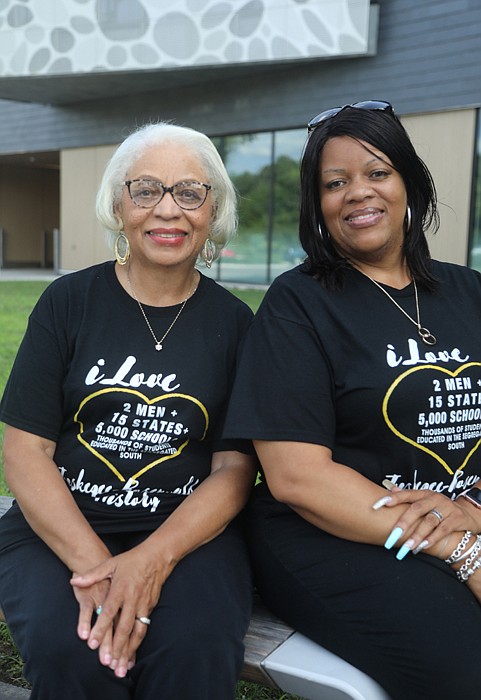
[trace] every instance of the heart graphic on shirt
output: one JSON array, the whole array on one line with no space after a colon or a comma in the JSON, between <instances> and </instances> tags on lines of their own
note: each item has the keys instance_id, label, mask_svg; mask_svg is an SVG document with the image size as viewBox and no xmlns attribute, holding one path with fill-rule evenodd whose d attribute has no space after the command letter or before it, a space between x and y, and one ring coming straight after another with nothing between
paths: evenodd
<instances>
[{"instance_id":1,"label":"heart graphic on shirt","mask_svg":"<svg viewBox=\"0 0 481 700\"><path fill-rule=\"evenodd\" d=\"M435 459L452 475L458 470L463 470L481 443L481 363L474 362L463 365L454 371L431 364L419 365L408 370L397 378L387 391L382 407L384 419L391 430L402 440L427 453ZM424 399L413 402L412 397L422 397L424 394Z\"/></svg>"},{"instance_id":2,"label":"heart graphic on shirt","mask_svg":"<svg viewBox=\"0 0 481 700\"><path fill-rule=\"evenodd\" d=\"M164 394L151 400L140 392L132 389L106 388L91 394L82 401L73 419L79 424L78 440L123 482L129 479L137 480L141 475L162 463L178 456L188 444L192 436L200 440L204 440L209 422L208 413L204 405L194 397L178 393Z\"/></svg>"}]
</instances>

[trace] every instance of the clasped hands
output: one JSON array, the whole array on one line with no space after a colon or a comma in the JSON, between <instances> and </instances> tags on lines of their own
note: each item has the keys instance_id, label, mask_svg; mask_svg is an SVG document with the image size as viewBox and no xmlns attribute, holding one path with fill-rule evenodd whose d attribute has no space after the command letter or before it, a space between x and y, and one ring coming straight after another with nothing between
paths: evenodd
<instances>
[{"instance_id":1,"label":"clasped hands","mask_svg":"<svg viewBox=\"0 0 481 700\"><path fill-rule=\"evenodd\" d=\"M81 575L74 573L70 581L80 608L78 626L77 630L80 638L84 640L92 650L98 649L100 663L111 668L117 677L124 677L134 664L136 652L148 631L148 626L138 618L148 618L158 601L162 585L164 580L155 566L151 566L139 552L134 549L108 559ZM100 613L92 626L93 615L98 610Z\"/></svg>"},{"instance_id":2,"label":"clasped hands","mask_svg":"<svg viewBox=\"0 0 481 700\"><path fill-rule=\"evenodd\" d=\"M401 540L402 544L397 553L396 558L401 561L410 551L414 554L429 549L429 553L446 560L466 530L479 531L479 527L468 506L452 500L441 494L428 490L401 489L388 482L387 486L391 491L373 504L372 509L378 510L384 507L407 506L402 515L398 518L384 544L388 550Z\"/></svg>"}]
</instances>

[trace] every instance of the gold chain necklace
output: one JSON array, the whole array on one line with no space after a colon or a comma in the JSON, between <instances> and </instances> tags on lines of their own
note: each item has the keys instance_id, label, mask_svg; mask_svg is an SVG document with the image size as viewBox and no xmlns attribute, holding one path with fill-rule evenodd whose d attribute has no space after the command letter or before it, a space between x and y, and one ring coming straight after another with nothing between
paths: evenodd
<instances>
[{"instance_id":1,"label":"gold chain necklace","mask_svg":"<svg viewBox=\"0 0 481 700\"><path fill-rule=\"evenodd\" d=\"M411 317L397 302L387 291L382 285L365 273L363 271L363 274L381 290L402 313L417 327L417 331L419 336L424 343L431 346L436 344L437 340L435 336L425 327L422 326L420 319L420 315L418 293L416 282L413 277L413 283L415 298L417 320Z\"/></svg>"},{"instance_id":2,"label":"gold chain necklace","mask_svg":"<svg viewBox=\"0 0 481 700\"><path fill-rule=\"evenodd\" d=\"M126 272L128 284L133 296L137 303L150 332L155 342L155 350L160 352L163 348L163 343L179 318L187 302L194 294L197 288L197 284L194 284L190 293L182 302L179 310L164 335L158 340L150 323L143 307L137 296L130 279L129 270L128 268Z\"/></svg>"}]
</instances>

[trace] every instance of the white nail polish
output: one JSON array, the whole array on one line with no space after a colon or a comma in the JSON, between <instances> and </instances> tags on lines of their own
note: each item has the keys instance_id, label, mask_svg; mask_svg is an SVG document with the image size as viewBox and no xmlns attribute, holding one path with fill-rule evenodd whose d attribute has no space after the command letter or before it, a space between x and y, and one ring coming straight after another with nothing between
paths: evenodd
<instances>
[{"instance_id":1,"label":"white nail polish","mask_svg":"<svg viewBox=\"0 0 481 700\"><path fill-rule=\"evenodd\" d=\"M413 554L417 554L427 547L429 543L428 540L424 540L413 550Z\"/></svg>"},{"instance_id":2,"label":"white nail polish","mask_svg":"<svg viewBox=\"0 0 481 700\"><path fill-rule=\"evenodd\" d=\"M374 510L378 510L384 506L391 502L392 498L391 496L385 496L383 497L373 504L372 509Z\"/></svg>"}]
</instances>

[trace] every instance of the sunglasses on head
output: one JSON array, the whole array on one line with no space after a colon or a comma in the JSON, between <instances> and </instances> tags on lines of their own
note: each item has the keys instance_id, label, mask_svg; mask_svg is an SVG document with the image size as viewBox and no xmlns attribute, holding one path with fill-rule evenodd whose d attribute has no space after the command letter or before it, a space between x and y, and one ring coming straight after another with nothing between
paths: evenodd
<instances>
[{"instance_id":1,"label":"sunglasses on head","mask_svg":"<svg viewBox=\"0 0 481 700\"><path fill-rule=\"evenodd\" d=\"M372 100L370 101L364 101L345 105L341 107L332 108L322 112L310 120L307 127L309 133L315 129L320 124L325 121L332 118L345 109L350 108L363 110L384 111L394 115L394 111L392 106L389 102Z\"/></svg>"}]
</instances>

